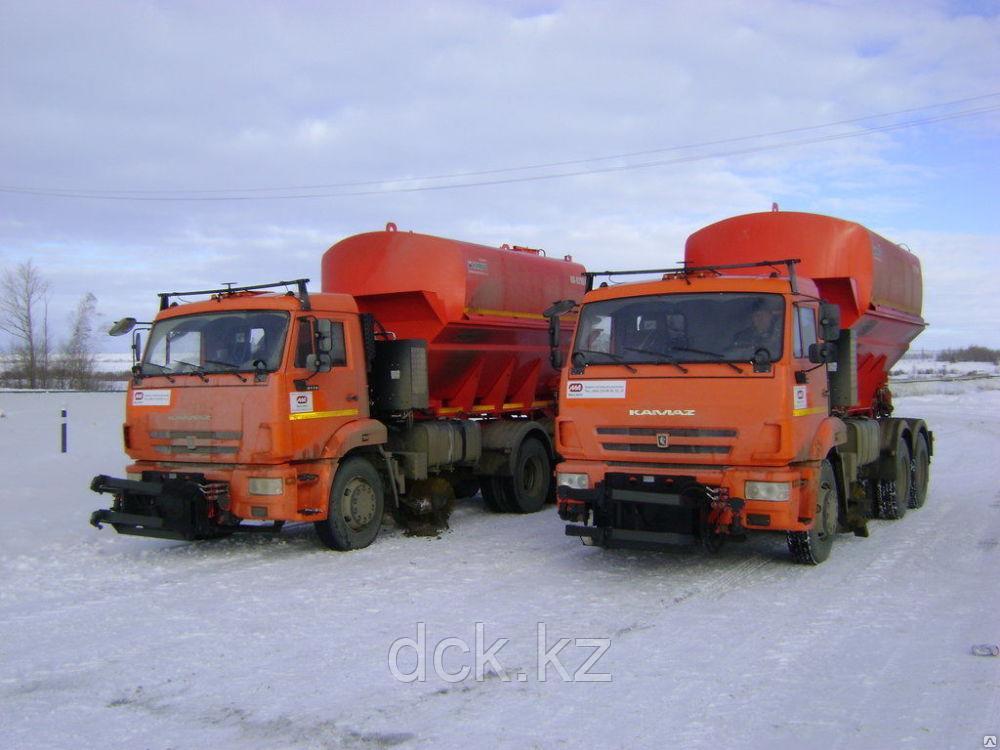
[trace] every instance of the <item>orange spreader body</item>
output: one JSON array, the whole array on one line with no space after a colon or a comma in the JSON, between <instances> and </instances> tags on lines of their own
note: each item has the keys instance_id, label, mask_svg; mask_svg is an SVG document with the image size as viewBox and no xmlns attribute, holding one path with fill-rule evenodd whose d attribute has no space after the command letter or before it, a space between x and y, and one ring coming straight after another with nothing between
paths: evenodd
<instances>
[{"instance_id":1,"label":"orange spreader body","mask_svg":"<svg viewBox=\"0 0 1000 750\"><path fill-rule=\"evenodd\" d=\"M550 366L547 320L540 313L558 299L581 300L585 288L584 267L568 258L547 258L541 251L507 246L497 248L409 232L383 231L354 235L328 248L322 259L322 291L351 294L362 313L372 313L383 328L398 339L424 339L428 345L428 372L431 415L493 414L553 409L559 373ZM575 319L567 315L562 322L564 339L567 343Z\"/></svg>"},{"instance_id":2,"label":"orange spreader body","mask_svg":"<svg viewBox=\"0 0 1000 750\"><path fill-rule=\"evenodd\" d=\"M782 211L757 213L734 217L710 225L692 234L687 240L685 258L688 266L734 264L774 259L797 258L796 273L815 282L821 297L838 305L841 311L841 328L854 328L857 332L858 402L852 412L869 408L878 389L886 385L889 371L908 349L910 342L927 326L922 317L922 280L919 260L909 251L856 223L823 215ZM727 274L760 275L761 268L726 270Z\"/></svg>"}]
</instances>

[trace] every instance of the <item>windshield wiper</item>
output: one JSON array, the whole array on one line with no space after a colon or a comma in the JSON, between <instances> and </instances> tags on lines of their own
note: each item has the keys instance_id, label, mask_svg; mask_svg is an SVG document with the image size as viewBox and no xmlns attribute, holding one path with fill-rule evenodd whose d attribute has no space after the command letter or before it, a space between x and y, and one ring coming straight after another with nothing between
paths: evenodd
<instances>
[{"instance_id":1,"label":"windshield wiper","mask_svg":"<svg viewBox=\"0 0 1000 750\"><path fill-rule=\"evenodd\" d=\"M690 371L682 365L675 359L663 353L658 351L634 347L624 347L628 350L650 355L657 358L655 364L669 364L678 368L682 373L686 374Z\"/></svg>"},{"instance_id":2,"label":"windshield wiper","mask_svg":"<svg viewBox=\"0 0 1000 750\"><path fill-rule=\"evenodd\" d=\"M163 375L171 383L176 381L171 374L173 369L157 363L147 362L138 364L138 374L141 376ZM160 369L160 373L147 373L145 370L146 367L155 367ZM135 366L132 370L135 371Z\"/></svg>"},{"instance_id":3,"label":"windshield wiper","mask_svg":"<svg viewBox=\"0 0 1000 750\"><path fill-rule=\"evenodd\" d=\"M724 359L724 355L716 352L685 347L671 347L671 351L681 351L694 353L719 358L715 361L729 366L737 372L743 374L744 371L739 366L732 362Z\"/></svg>"},{"instance_id":4,"label":"windshield wiper","mask_svg":"<svg viewBox=\"0 0 1000 750\"><path fill-rule=\"evenodd\" d=\"M212 364L227 368L222 372L231 373L237 376L241 382L247 382L247 378L241 375L239 371L239 366L233 363L214 360L205 360L205 364Z\"/></svg>"},{"instance_id":5,"label":"windshield wiper","mask_svg":"<svg viewBox=\"0 0 1000 750\"><path fill-rule=\"evenodd\" d=\"M574 365L576 362L576 355L596 354L608 357L613 361L627 368L630 372L634 373L638 372L632 365L624 361L624 358L619 355L597 350L585 349L580 349L573 352ZM585 355L583 358L583 365L588 364Z\"/></svg>"},{"instance_id":6,"label":"windshield wiper","mask_svg":"<svg viewBox=\"0 0 1000 750\"><path fill-rule=\"evenodd\" d=\"M203 366L197 364L179 360L175 360L177 365L184 365L191 368L191 373L182 373L178 372L178 374L194 374L200 377L203 382L209 382Z\"/></svg>"}]
</instances>

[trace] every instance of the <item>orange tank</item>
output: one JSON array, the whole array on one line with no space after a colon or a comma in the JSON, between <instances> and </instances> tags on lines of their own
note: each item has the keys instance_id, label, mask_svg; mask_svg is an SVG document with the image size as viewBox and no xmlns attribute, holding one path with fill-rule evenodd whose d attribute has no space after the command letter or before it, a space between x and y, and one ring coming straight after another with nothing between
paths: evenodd
<instances>
[{"instance_id":1,"label":"orange tank","mask_svg":"<svg viewBox=\"0 0 1000 750\"><path fill-rule=\"evenodd\" d=\"M540 250L506 246L497 248L409 232L397 232L391 223L385 231L366 233L344 239L327 250L322 259L322 290L353 295L361 312L372 313L384 329L399 339L422 339L428 342L428 370L431 414L442 416L526 412L553 408L559 373L549 365L548 323L541 313L558 299L581 300L585 289L584 267L569 258L550 259ZM574 321L569 315L563 319L563 337L567 343Z\"/></svg>"}]
</instances>

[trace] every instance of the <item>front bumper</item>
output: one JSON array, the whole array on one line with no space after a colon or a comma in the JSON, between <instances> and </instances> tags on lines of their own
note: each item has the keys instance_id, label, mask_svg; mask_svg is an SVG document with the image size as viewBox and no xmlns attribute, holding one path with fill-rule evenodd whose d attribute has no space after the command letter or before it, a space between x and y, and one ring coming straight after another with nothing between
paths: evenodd
<instances>
[{"instance_id":1,"label":"front bumper","mask_svg":"<svg viewBox=\"0 0 1000 750\"><path fill-rule=\"evenodd\" d=\"M113 494L115 498L112 509L98 509L91 514L90 523L97 528L102 528L103 522L112 525L118 533L187 541L223 536L235 530L236 524L228 523L228 515L225 511L228 495L228 486L218 482L208 482L202 474L154 475L141 481L97 475L91 482L91 491Z\"/></svg>"},{"instance_id":2,"label":"front bumper","mask_svg":"<svg viewBox=\"0 0 1000 750\"><path fill-rule=\"evenodd\" d=\"M743 536L747 531L760 530L802 531L812 527L812 513L803 512L805 507L812 508L804 488L808 485L813 467L802 465L775 468L725 467L709 470L697 469L687 472L679 465L676 474L645 467L613 467L595 462L569 461L558 466L559 473L587 474L590 486L587 490L560 485L557 490L557 506L562 519L582 525L567 525L566 535L579 536L601 546L646 546L656 543L658 535L663 535L663 543L671 543L676 536L707 535ZM788 499L779 501L745 500L744 485L748 481L786 482L790 488Z\"/></svg>"}]
</instances>

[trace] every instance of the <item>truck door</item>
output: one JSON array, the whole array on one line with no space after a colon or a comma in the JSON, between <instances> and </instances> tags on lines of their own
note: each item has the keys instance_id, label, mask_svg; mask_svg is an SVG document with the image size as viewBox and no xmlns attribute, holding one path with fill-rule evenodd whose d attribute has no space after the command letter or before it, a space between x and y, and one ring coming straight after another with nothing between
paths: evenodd
<instances>
[{"instance_id":1,"label":"truck door","mask_svg":"<svg viewBox=\"0 0 1000 750\"><path fill-rule=\"evenodd\" d=\"M319 314L332 322L332 366L328 372L316 372L308 367L308 355L316 353L316 316L302 316L296 321L295 342L291 374L294 387L289 394L289 415L295 458L300 459L317 458L330 438L344 424L369 415L368 398L365 389L365 373L363 347L357 318L349 315Z\"/></svg>"},{"instance_id":2,"label":"truck door","mask_svg":"<svg viewBox=\"0 0 1000 750\"><path fill-rule=\"evenodd\" d=\"M809 346L818 341L817 332L817 309L815 304L797 303L793 305L792 335L793 365L796 377L793 387L793 419L802 434L809 434L829 412L828 378L824 367L818 367L809 361Z\"/></svg>"}]
</instances>

